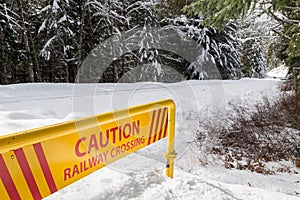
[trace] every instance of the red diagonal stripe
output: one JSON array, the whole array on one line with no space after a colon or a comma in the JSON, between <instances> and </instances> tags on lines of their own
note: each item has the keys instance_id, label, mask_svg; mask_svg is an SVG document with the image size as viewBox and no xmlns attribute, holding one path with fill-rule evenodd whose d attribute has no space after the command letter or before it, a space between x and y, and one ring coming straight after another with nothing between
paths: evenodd
<instances>
[{"instance_id":1,"label":"red diagonal stripe","mask_svg":"<svg viewBox=\"0 0 300 200\"><path fill-rule=\"evenodd\" d=\"M156 110L154 110L152 116L152 121L151 122L149 135L148 142L148 146L151 142L152 134L154 121L156 113Z\"/></svg>"},{"instance_id":2,"label":"red diagonal stripe","mask_svg":"<svg viewBox=\"0 0 300 200\"><path fill-rule=\"evenodd\" d=\"M156 121L156 126L154 134L153 144L156 140L156 138L158 130L160 117L161 113L161 109L158 110L158 115Z\"/></svg>"},{"instance_id":3,"label":"red diagonal stripe","mask_svg":"<svg viewBox=\"0 0 300 200\"><path fill-rule=\"evenodd\" d=\"M33 175L27 160L25 156L24 152L22 148L15 150L15 154L22 171L28 186L34 199L42 199L42 197L39 190Z\"/></svg>"},{"instance_id":4,"label":"red diagonal stripe","mask_svg":"<svg viewBox=\"0 0 300 200\"><path fill-rule=\"evenodd\" d=\"M165 119L165 115L167 110L166 106L163 111L163 113L160 127L159 136L158 140L163 139L161 138L162 136L162 132L164 127L163 126L165 122L164 119Z\"/></svg>"},{"instance_id":5,"label":"red diagonal stripe","mask_svg":"<svg viewBox=\"0 0 300 200\"><path fill-rule=\"evenodd\" d=\"M11 199L15 200L19 200L21 199L15 185L9 172L2 156L1 154L0 157L0 179L1 179L8 194L10 198Z\"/></svg>"},{"instance_id":6,"label":"red diagonal stripe","mask_svg":"<svg viewBox=\"0 0 300 200\"><path fill-rule=\"evenodd\" d=\"M169 118L168 113L167 111L167 116L165 124L164 136L162 137L166 137L167 136L168 122L168 116Z\"/></svg>"},{"instance_id":7,"label":"red diagonal stripe","mask_svg":"<svg viewBox=\"0 0 300 200\"><path fill-rule=\"evenodd\" d=\"M48 185L49 189L51 193L51 194L57 191L57 188L55 183L51 172L47 161L42 147L40 143L36 143L38 144L34 144L33 146L37 156L45 178Z\"/></svg>"}]
</instances>

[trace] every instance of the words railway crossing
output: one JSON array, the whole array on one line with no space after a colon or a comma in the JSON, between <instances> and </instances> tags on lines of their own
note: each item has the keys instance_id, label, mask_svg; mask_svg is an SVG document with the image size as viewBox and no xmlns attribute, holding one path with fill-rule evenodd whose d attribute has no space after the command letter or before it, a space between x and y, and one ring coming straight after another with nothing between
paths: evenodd
<instances>
[{"instance_id":1,"label":"words railway crossing","mask_svg":"<svg viewBox=\"0 0 300 200\"><path fill-rule=\"evenodd\" d=\"M117 111L98 115L78 120L44 127L0 137L0 199L41 199L63 188L97 170L127 155L166 137L168 137L168 146L165 155L167 162L166 173L168 177L173 178L174 161L176 156L174 149L175 119L175 103L171 100L164 100Z\"/></svg>"}]
</instances>

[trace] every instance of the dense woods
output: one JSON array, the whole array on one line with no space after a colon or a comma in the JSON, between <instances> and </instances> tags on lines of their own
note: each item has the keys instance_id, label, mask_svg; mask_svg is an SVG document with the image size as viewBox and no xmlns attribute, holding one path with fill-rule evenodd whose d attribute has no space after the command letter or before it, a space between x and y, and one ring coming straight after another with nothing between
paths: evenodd
<instances>
[{"instance_id":1,"label":"dense woods","mask_svg":"<svg viewBox=\"0 0 300 200\"><path fill-rule=\"evenodd\" d=\"M278 36L278 41L273 42L273 46L267 46L268 50L275 51L276 56L286 64L290 68L290 72L293 72L292 68L299 66L300 60L300 29L299 25L300 21L300 0L284 0L280 1L274 0L247 0L243 1L229 0L222 0L218 1L208 0L196 0L190 5L184 8L189 13L195 15L200 15L205 16L204 20L204 24L221 28L225 26L231 20L242 20L250 16L257 11L259 15L265 15L270 17L274 23L270 30ZM268 26L261 27L261 31L265 31Z\"/></svg>"},{"instance_id":2,"label":"dense woods","mask_svg":"<svg viewBox=\"0 0 300 200\"><path fill-rule=\"evenodd\" d=\"M186 6L193 2L198 3L203 1L169 0L148 0L144 1L124 0L85 0L81 1L69 0L2 0L0 6L0 84L9 84L31 82L74 82L77 73L83 61L93 48L105 40L122 32L131 30L136 27L164 27L169 26L195 40L213 57L213 61L218 68L223 79L234 79L242 77L263 77L266 68L273 67L280 64L282 60L293 67L299 58L299 28L295 27L299 17L299 5L294 1L279 9L287 18L279 20L274 17L265 19L263 24L259 21L255 21L257 15L251 14L239 21L232 22L227 20L226 25L219 27L210 24L206 25L206 13L202 14ZM106 77L102 77L101 82L117 82L122 75L139 64L144 63L167 63L181 72L188 79L209 79L209 76L201 76L199 69L193 68L191 64L171 53L158 50L148 50L144 46L142 51L126 52L112 64ZM269 27L268 31L258 32L262 27ZM153 54L154 59L150 56L145 56L144 50L148 55ZM276 15L269 11L269 15ZM276 35L275 31L282 33Z\"/></svg>"}]
</instances>

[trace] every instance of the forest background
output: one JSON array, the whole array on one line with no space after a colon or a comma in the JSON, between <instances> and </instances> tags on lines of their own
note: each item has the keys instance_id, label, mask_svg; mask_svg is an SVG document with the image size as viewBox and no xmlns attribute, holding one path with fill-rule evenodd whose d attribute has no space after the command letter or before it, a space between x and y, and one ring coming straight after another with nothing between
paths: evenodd
<instances>
[{"instance_id":1,"label":"forest background","mask_svg":"<svg viewBox=\"0 0 300 200\"><path fill-rule=\"evenodd\" d=\"M243 77L262 78L267 70L283 65L290 68L299 67L300 51L300 7L299 0L267 1L248 0L244 1L226 0L219 1L211 0L148 0L144 1L128 0L84 0L80 1L70 0L0 0L0 84L11 84L33 82L76 82L76 75L83 61L96 46L109 38L138 27L169 27L197 41L212 58L220 73L222 79L238 79ZM147 63L153 64L155 79L171 82L178 81L175 77L160 77L173 74L161 73L160 64L171 66L184 75L186 79L212 79L201 69L194 68L189 62L177 55L158 49L148 49L143 47L137 50L125 52L120 58L113 58L114 61L102 76L98 82L117 82L127 72L139 65Z\"/></svg>"}]
</instances>

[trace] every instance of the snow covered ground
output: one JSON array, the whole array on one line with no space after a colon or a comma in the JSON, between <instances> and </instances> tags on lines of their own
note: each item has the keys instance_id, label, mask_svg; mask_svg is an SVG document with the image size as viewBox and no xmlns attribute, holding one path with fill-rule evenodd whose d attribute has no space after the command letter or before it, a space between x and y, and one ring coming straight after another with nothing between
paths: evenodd
<instances>
[{"instance_id":1,"label":"snow covered ground","mask_svg":"<svg viewBox=\"0 0 300 200\"><path fill-rule=\"evenodd\" d=\"M214 113L220 113L220 119L224 110L229 109L228 102L242 104L251 107L265 95L272 97L278 95L280 81L272 79L244 79L234 81L189 81L171 84L153 83L119 84L24 84L4 86L0 86L0 119L1 135L5 135L10 133L90 115L119 109L163 99L171 98L176 102L177 110L175 148L178 154L174 179L167 178L164 174L165 161L162 155L166 147L166 141L162 140L107 167L102 169L50 196L45 199L159 199L281 199L300 199L300 175L294 174L277 174L273 176L265 176L246 171L232 170L226 170L217 160L212 164L202 166L197 159L198 151L193 144L193 137L197 129L197 124Z\"/></svg>"},{"instance_id":2,"label":"snow covered ground","mask_svg":"<svg viewBox=\"0 0 300 200\"><path fill-rule=\"evenodd\" d=\"M273 69L266 73L266 76L272 78L280 78L278 79L282 78L280 79L286 78L286 77L288 73L288 67L287 67L283 65L282 65L278 67Z\"/></svg>"}]
</instances>

